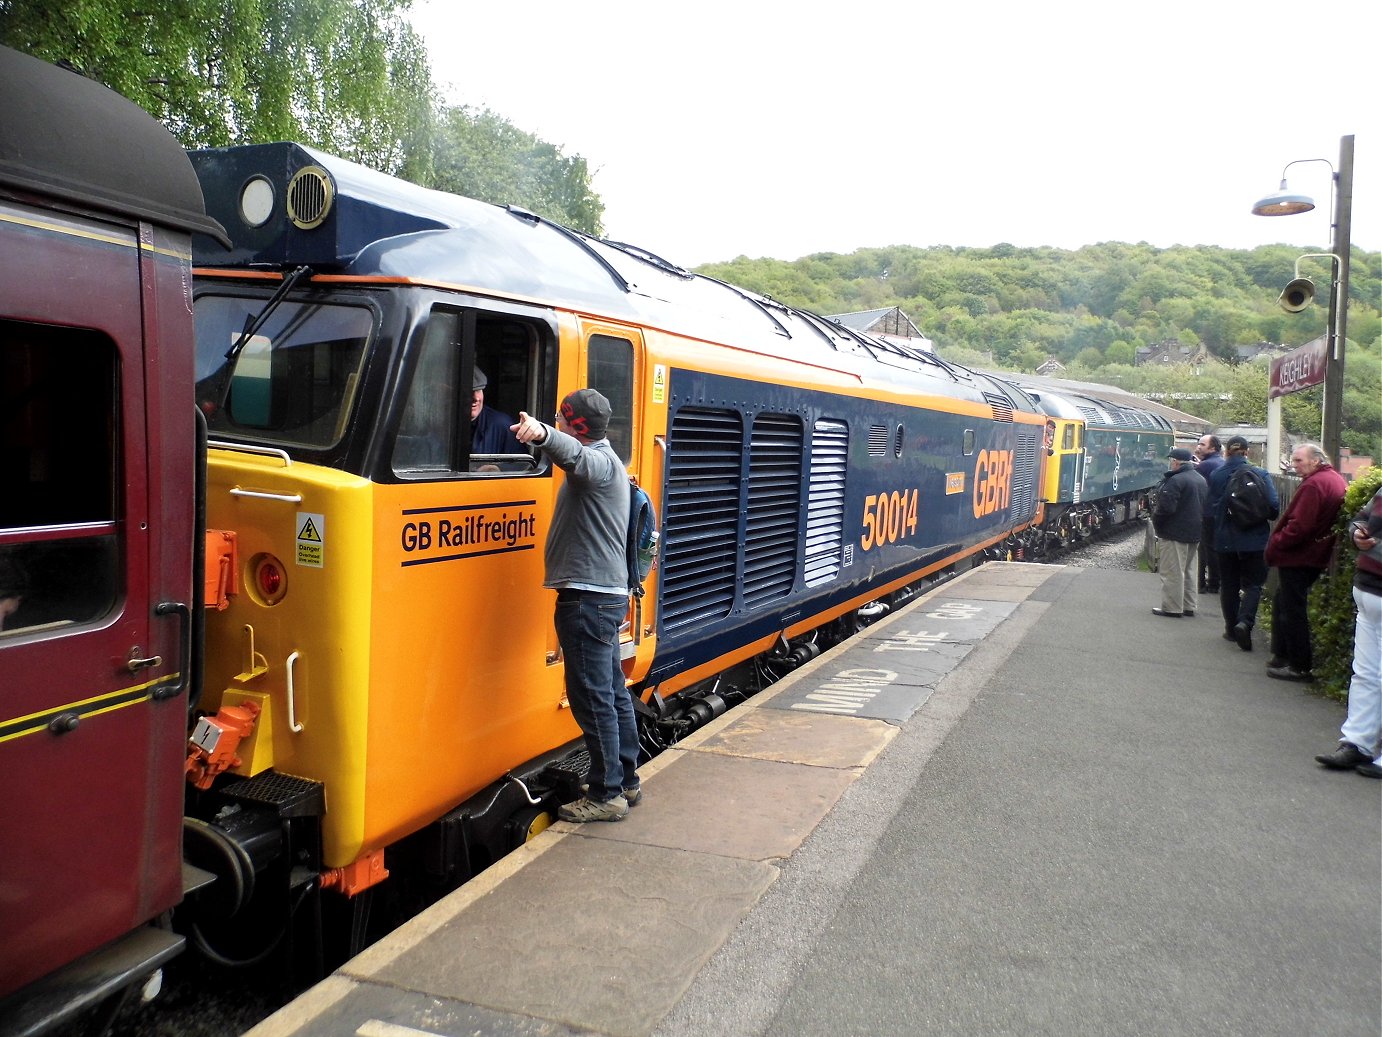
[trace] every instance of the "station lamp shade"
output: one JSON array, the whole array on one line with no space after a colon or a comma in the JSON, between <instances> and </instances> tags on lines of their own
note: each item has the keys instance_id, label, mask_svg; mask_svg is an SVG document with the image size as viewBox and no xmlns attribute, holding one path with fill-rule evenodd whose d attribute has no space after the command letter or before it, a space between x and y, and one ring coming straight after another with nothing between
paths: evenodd
<instances>
[{"instance_id":1,"label":"station lamp shade","mask_svg":"<svg viewBox=\"0 0 1382 1037\"><path fill-rule=\"evenodd\" d=\"M1261 199L1254 204L1251 211L1254 215L1269 216L1290 215L1309 211L1315 208L1315 201L1308 196L1289 191L1286 179L1282 179L1278 191Z\"/></svg>"}]
</instances>

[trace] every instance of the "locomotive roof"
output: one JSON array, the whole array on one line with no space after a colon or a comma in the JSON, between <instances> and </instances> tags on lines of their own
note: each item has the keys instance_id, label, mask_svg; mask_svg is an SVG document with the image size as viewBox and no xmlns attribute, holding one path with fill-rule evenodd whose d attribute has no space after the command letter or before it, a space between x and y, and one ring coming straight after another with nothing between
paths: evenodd
<instances>
[{"instance_id":1,"label":"locomotive roof","mask_svg":"<svg viewBox=\"0 0 1382 1037\"><path fill-rule=\"evenodd\" d=\"M223 229L206 215L200 186L180 144L161 124L132 102L92 80L8 48L0 49L0 185L48 195L80 206L142 219L164 226L223 237Z\"/></svg>"},{"instance_id":2,"label":"locomotive roof","mask_svg":"<svg viewBox=\"0 0 1382 1037\"><path fill-rule=\"evenodd\" d=\"M895 382L919 391L986 402L1001 410L1034 410L1027 396L996 379L952 365L902 341L881 339L684 269L636 246L590 237L524 211L427 189L301 145L281 143L190 152L203 183L209 212L227 225L234 243L229 251L194 239L195 262L210 267L263 266L285 268L305 264L325 272L401 278L470 287L523 297L853 374L862 380ZM285 215L294 175L313 166L329 174L331 204L320 224L304 229ZM253 179L265 179L274 190L273 215L254 226L240 216L240 191Z\"/></svg>"},{"instance_id":3,"label":"locomotive roof","mask_svg":"<svg viewBox=\"0 0 1382 1037\"><path fill-rule=\"evenodd\" d=\"M1166 419L1146 408L1130 404L1116 391L1100 392L1097 386L1087 384L1084 391L1077 391L1070 387L1053 387L1031 383L1025 376L1013 382L1033 395L1039 407L1051 417L1080 418L1095 426L1132 431L1144 430L1171 431L1171 425Z\"/></svg>"}]
</instances>

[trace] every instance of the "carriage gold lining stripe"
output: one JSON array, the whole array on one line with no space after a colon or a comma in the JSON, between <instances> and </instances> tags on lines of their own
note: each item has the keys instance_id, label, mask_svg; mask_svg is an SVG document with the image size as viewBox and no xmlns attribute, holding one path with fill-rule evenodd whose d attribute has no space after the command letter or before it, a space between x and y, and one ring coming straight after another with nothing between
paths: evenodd
<instances>
[{"instance_id":1,"label":"carriage gold lining stripe","mask_svg":"<svg viewBox=\"0 0 1382 1037\"><path fill-rule=\"evenodd\" d=\"M144 251L188 262L192 259L190 253L177 251L137 242L131 238L114 236L55 223L0 212L0 221L41 230L92 240L107 244L130 248L139 247Z\"/></svg>"},{"instance_id":2,"label":"carriage gold lining stripe","mask_svg":"<svg viewBox=\"0 0 1382 1037\"><path fill-rule=\"evenodd\" d=\"M178 674L170 674L149 682L23 716L0 722L0 743L43 730L56 718L64 714L72 714L80 718L92 716L137 704L152 697L152 688L178 680Z\"/></svg>"}]
</instances>

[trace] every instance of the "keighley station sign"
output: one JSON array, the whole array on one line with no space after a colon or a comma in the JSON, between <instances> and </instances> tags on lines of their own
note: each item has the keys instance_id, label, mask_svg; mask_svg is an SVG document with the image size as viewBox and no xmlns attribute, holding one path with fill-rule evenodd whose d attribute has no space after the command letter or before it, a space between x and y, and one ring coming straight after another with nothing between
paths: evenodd
<instances>
[{"instance_id":1,"label":"keighley station sign","mask_svg":"<svg viewBox=\"0 0 1382 1037\"><path fill-rule=\"evenodd\" d=\"M1322 336L1272 361L1270 375L1269 399L1273 399L1324 383L1328 357L1328 337Z\"/></svg>"}]
</instances>

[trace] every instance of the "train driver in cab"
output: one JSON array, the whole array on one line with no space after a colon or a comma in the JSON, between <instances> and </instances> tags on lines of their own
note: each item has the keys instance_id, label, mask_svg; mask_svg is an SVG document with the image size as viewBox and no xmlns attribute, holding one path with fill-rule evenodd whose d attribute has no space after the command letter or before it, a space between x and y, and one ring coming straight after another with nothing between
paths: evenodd
<instances>
[{"instance_id":1,"label":"train driver in cab","mask_svg":"<svg viewBox=\"0 0 1382 1037\"><path fill-rule=\"evenodd\" d=\"M485 392L488 382L485 371L475 366L470 405L470 416L472 427L471 452L475 454L525 454L525 450L512 431L513 419L508 415L485 404Z\"/></svg>"}]
</instances>

